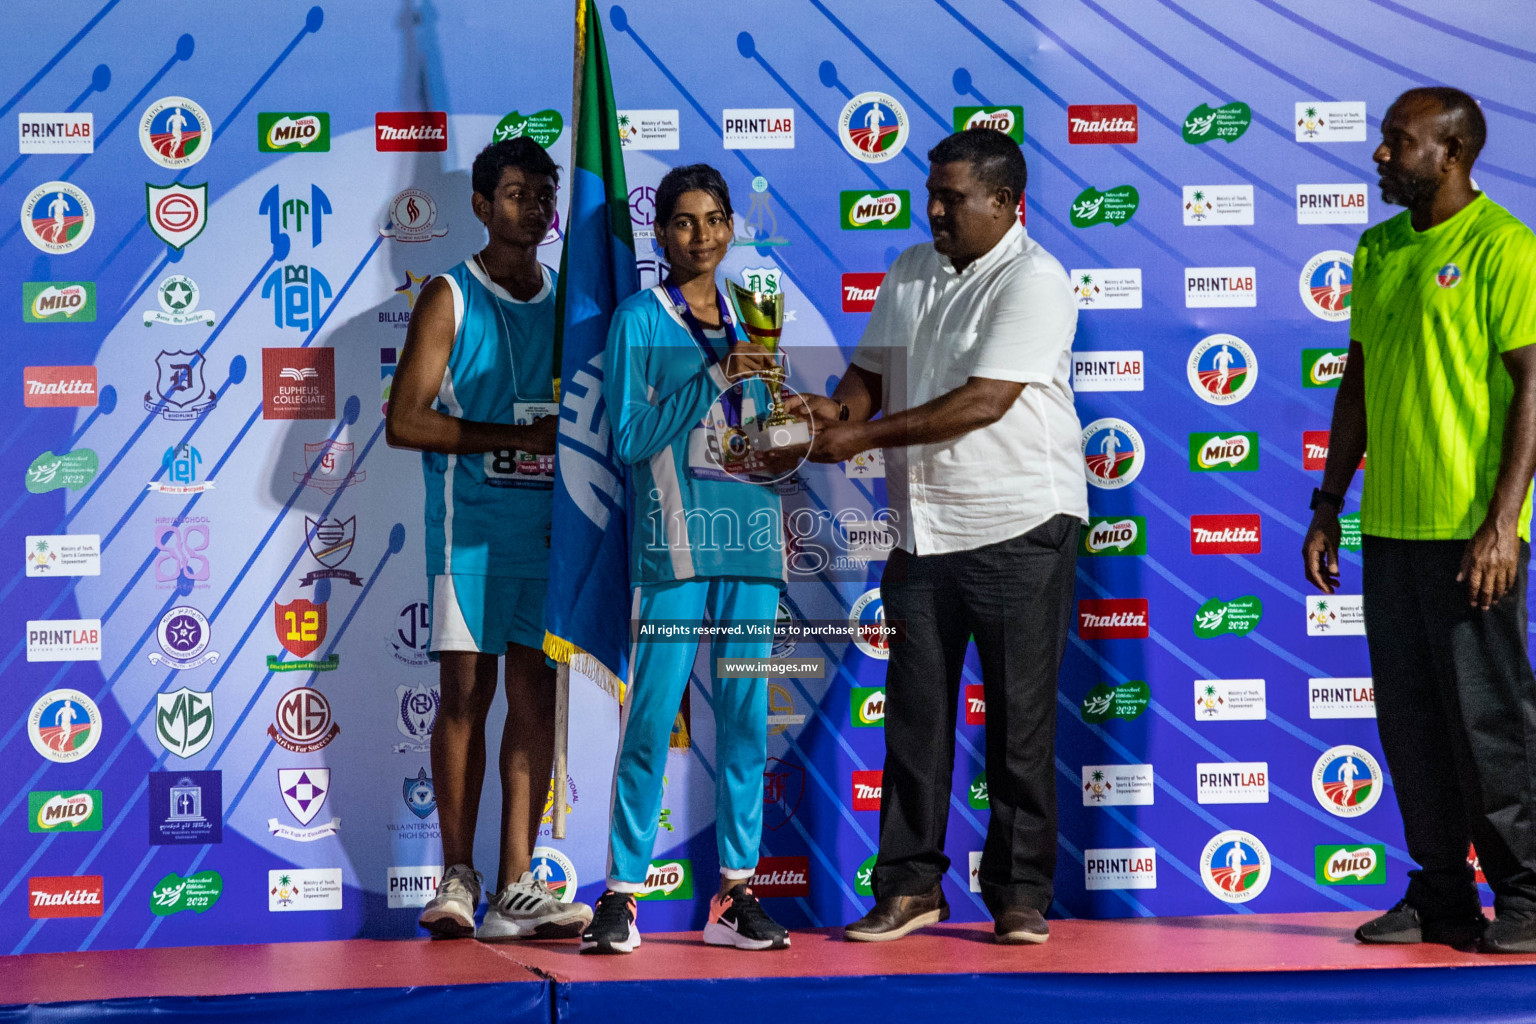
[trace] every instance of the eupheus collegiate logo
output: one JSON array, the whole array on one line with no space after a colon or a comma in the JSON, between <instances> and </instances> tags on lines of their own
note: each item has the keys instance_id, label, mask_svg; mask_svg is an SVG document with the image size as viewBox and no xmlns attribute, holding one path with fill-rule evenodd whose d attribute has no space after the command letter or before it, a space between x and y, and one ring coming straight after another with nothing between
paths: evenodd
<instances>
[{"instance_id":1,"label":"eupheus collegiate logo","mask_svg":"<svg viewBox=\"0 0 1536 1024\"><path fill-rule=\"evenodd\" d=\"M854 95L845 105L839 118L839 135L845 151L855 158L867 163L879 163L893 158L904 148L909 133L907 117L903 107L892 97L877 90Z\"/></svg>"},{"instance_id":2,"label":"eupheus collegiate logo","mask_svg":"<svg viewBox=\"0 0 1536 1024\"><path fill-rule=\"evenodd\" d=\"M1072 352L1072 388L1078 392L1124 391L1142 391L1144 387L1143 351L1139 350Z\"/></svg>"},{"instance_id":3,"label":"eupheus collegiate logo","mask_svg":"<svg viewBox=\"0 0 1536 1024\"><path fill-rule=\"evenodd\" d=\"M1253 120L1250 106L1242 102L1233 102L1215 108L1203 103L1192 110L1182 124L1182 137L1186 143L1197 145L1217 139L1230 143L1243 136Z\"/></svg>"},{"instance_id":4,"label":"eupheus collegiate logo","mask_svg":"<svg viewBox=\"0 0 1536 1024\"><path fill-rule=\"evenodd\" d=\"M1141 889L1153 889L1157 888L1156 871L1156 848L1103 848L1084 850L1085 889L1091 891Z\"/></svg>"},{"instance_id":5,"label":"eupheus collegiate logo","mask_svg":"<svg viewBox=\"0 0 1536 1024\"><path fill-rule=\"evenodd\" d=\"M1090 516L1088 526L1080 532L1080 554L1093 556L1110 555L1144 555L1147 549L1145 516L1124 516L1118 517Z\"/></svg>"},{"instance_id":6,"label":"eupheus collegiate logo","mask_svg":"<svg viewBox=\"0 0 1536 1024\"><path fill-rule=\"evenodd\" d=\"M1296 215L1298 224L1363 223L1368 222L1368 193L1366 184L1346 183L1342 184L1297 184L1296 189Z\"/></svg>"},{"instance_id":7,"label":"eupheus collegiate logo","mask_svg":"<svg viewBox=\"0 0 1536 1024\"><path fill-rule=\"evenodd\" d=\"M1312 348L1302 350L1302 386L1310 388L1337 388L1342 380L1347 362L1348 349L1330 349Z\"/></svg>"},{"instance_id":8,"label":"eupheus collegiate logo","mask_svg":"<svg viewBox=\"0 0 1536 1024\"><path fill-rule=\"evenodd\" d=\"M841 283L843 296L842 307L844 312L872 312L885 273L844 273L841 278Z\"/></svg>"},{"instance_id":9,"label":"eupheus collegiate logo","mask_svg":"<svg viewBox=\"0 0 1536 1024\"><path fill-rule=\"evenodd\" d=\"M1191 387L1202 400L1215 405L1230 405L1241 401L1252 391L1258 375L1257 359L1252 350L1242 339L1230 334L1213 334L1203 339L1192 349L1187 362L1187 378Z\"/></svg>"},{"instance_id":10,"label":"eupheus collegiate logo","mask_svg":"<svg viewBox=\"0 0 1536 1024\"><path fill-rule=\"evenodd\" d=\"M153 102L140 118L139 139L146 155L162 167L179 170L197 163L207 154L213 135L211 120L199 105L185 97L169 96Z\"/></svg>"},{"instance_id":11,"label":"eupheus collegiate logo","mask_svg":"<svg viewBox=\"0 0 1536 1024\"><path fill-rule=\"evenodd\" d=\"M1185 267L1185 305L1189 308L1224 308L1256 306L1256 271L1254 267Z\"/></svg>"},{"instance_id":12,"label":"eupheus collegiate logo","mask_svg":"<svg viewBox=\"0 0 1536 1024\"><path fill-rule=\"evenodd\" d=\"M1070 144L1130 144L1138 142L1138 107L1134 104L1074 104L1067 107L1068 125L1068 140Z\"/></svg>"},{"instance_id":13,"label":"eupheus collegiate logo","mask_svg":"<svg viewBox=\"0 0 1536 1024\"><path fill-rule=\"evenodd\" d=\"M1149 636L1149 604L1147 599L1086 599L1078 601L1078 632L1081 639L1145 638Z\"/></svg>"},{"instance_id":14,"label":"eupheus collegiate logo","mask_svg":"<svg viewBox=\"0 0 1536 1024\"><path fill-rule=\"evenodd\" d=\"M911 227L911 206L910 193L906 190L891 190L884 192L856 191L844 191L840 193L841 223L843 229L863 230L870 229L903 229Z\"/></svg>"},{"instance_id":15,"label":"eupheus collegiate logo","mask_svg":"<svg viewBox=\"0 0 1536 1024\"><path fill-rule=\"evenodd\" d=\"M205 663L216 663L220 653L207 650L212 638L211 622L198 610L190 606L177 606L167 611L159 621L156 634L161 651L148 654L148 659L152 664L178 670L195 668Z\"/></svg>"},{"instance_id":16,"label":"eupheus collegiate logo","mask_svg":"<svg viewBox=\"0 0 1536 1024\"><path fill-rule=\"evenodd\" d=\"M853 687L851 695L851 719L854 726L861 727L880 727L884 725L885 711L885 692L883 687Z\"/></svg>"},{"instance_id":17,"label":"eupheus collegiate logo","mask_svg":"<svg viewBox=\"0 0 1536 1024\"><path fill-rule=\"evenodd\" d=\"M1352 254L1338 250L1326 250L1317 254L1304 265L1299 277L1299 289L1304 305L1313 315L1328 321L1347 321L1350 316L1353 270L1352 265Z\"/></svg>"},{"instance_id":18,"label":"eupheus collegiate logo","mask_svg":"<svg viewBox=\"0 0 1536 1024\"><path fill-rule=\"evenodd\" d=\"M854 810L879 810L883 784L883 772L879 770L856 770L852 773L851 786L852 805Z\"/></svg>"},{"instance_id":19,"label":"eupheus collegiate logo","mask_svg":"<svg viewBox=\"0 0 1536 1024\"><path fill-rule=\"evenodd\" d=\"M101 661L101 621L97 619L73 620L27 620L27 658L28 662Z\"/></svg>"},{"instance_id":20,"label":"eupheus collegiate logo","mask_svg":"<svg viewBox=\"0 0 1536 1024\"><path fill-rule=\"evenodd\" d=\"M1213 837L1203 849L1200 864L1200 873L1207 891L1227 903L1245 903L1261 894L1268 882L1271 874L1271 863L1266 847L1254 836L1242 830L1226 830Z\"/></svg>"},{"instance_id":21,"label":"eupheus collegiate logo","mask_svg":"<svg viewBox=\"0 0 1536 1024\"><path fill-rule=\"evenodd\" d=\"M1140 268L1098 268L1094 269L1072 269L1069 274L1074 296L1080 309L1142 309L1142 277Z\"/></svg>"},{"instance_id":22,"label":"eupheus collegiate logo","mask_svg":"<svg viewBox=\"0 0 1536 1024\"><path fill-rule=\"evenodd\" d=\"M43 876L28 878L29 906L29 917L36 919L82 917L101 917L103 912L103 876Z\"/></svg>"},{"instance_id":23,"label":"eupheus collegiate logo","mask_svg":"<svg viewBox=\"0 0 1536 1024\"><path fill-rule=\"evenodd\" d=\"M412 151L443 152L447 150L448 122L446 111L386 111L375 114L375 134L376 150L383 152L408 152Z\"/></svg>"},{"instance_id":24,"label":"eupheus collegiate logo","mask_svg":"<svg viewBox=\"0 0 1536 1024\"><path fill-rule=\"evenodd\" d=\"M302 113L258 112L258 149L262 152L329 152L331 140L329 114L325 112Z\"/></svg>"},{"instance_id":25,"label":"eupheus collegiate logo","mask_svg":"<svg viewBox=\"0 0 1536 1024\"><path fill-rule=\"evenodd\" d=\"M1361 844L1353 846L1325 845L1315 847L1316 881L1325 885L1385 884L1386 880L1384 844Z\"/></svg>"},{"instance_id":26,"label":"eupheus collegiate logo","mask_svg":"<svg viewBox=\"0 0 1536 1024\"><path fill-rule=\"evenodd\" d=\"M638 899L661 900L674 900L693 899L693 877L691 859L652 861L648 867L643 887L636 895Z\"/></svg>"},{"instance_id":27,"label":"eupheus collegiate logo","mask_svg":"<svg viewBox=\"0 0 1536 1024\"><path fill-rule=\"evenodd\" d=\"M101 790L73 791L35 791L28 794L28 830L35 833L86 831L101 831L103 822Z\"/></svg>"},{"instance_id":28,"label":"eupheus collegiate logo","mask_svg":"<svg viewBox=\"0 0 1536 1024\"><path fill-rule=\"evenodd\" d=\"M174 691L156 694L156 707L155 722L157 739L167 751L181 758L193 757L208 746L215 734L215 724L213 694L184 687Z\"/></svg>"},{"instance_id":29,"label":"eupheus collegiate logo","mask_svg":"<svg viewBox=\"0 0 1536 1024\"><path fill-rule=\"evenodd\" d=\"M32 705L27 718L29 738L35 750L50 761L67 763L79 760L89 754L99 742L101 731L100 711L90 697L74 689L58 689L46 693Z\"/></svg>"},{"instance_id":30,"label":"eupheus collegiate logo","mask_svg":"<svg viewBox=\"0 0 1536 1024\"><path fill-rule=\"evenodd\" d=\"M795 111L791 108L727 108L722 110L721 121L723 149L793 149L795 140Z\"/></svg>"},{"instance_id":31,"label":"eupheus collegiate logo","mask_svg":"<svg viewBox=\"0 0 1536 1024\"><path fill-rule=\"evenodd\" d=\"M1312 776L1313 794L1324 809L1339 817L1354 817L1364 814L1375 806L1381 795L1383 777L1379 765L1372 755L1359 746L1342 745L1329 748L1316 761Z\"/></svg>"},{"instance_id":32,"label":"eupheus collegiate logo","mask_svg":"<svg viewBox=\"0 0 1536 1024\"><path fill-rule=\"evenodd\" d=\"M200 291L194 280L184 275L172 275L162 280L157 290L157 297L161 311L146 310L143 314L143 322L146 327L159 323L178 326L201 323L211 328L215 322L215 313L211 310L198 310Z\"/></svg>"},{"instance_id":33,"label":"eupheus collegiate logo","mask_svg":"<svg viewBox=\"0 0 1536 1024\"><path fill-rule=\"evenodd\" d=\"M1447 263L1436 272L1436 284L1440 287L1446 289L1454 288L1460 283L1462 275L1460 268L1454 263Z\"/></svg>"},{"instance_id":34,"label":"eupheus collegiate logo","mask_svg":"<svg viewBox=\"0 0 1536 1024\"><path fill-rule=\"evenodd\" d=\"M1259 469L1259 456L1258 435L1254 432L1236 432L1232 433L1196 433L1189 435L1190 469L1196 471L1250 471Z\"/></svg>"},{"instance_id":35,"label":"eupheus collegiate logo","mask_svg":"<svg viewBox=\"0 0 1536 1024\"><path fill-rule=\"evenodd\" d=\"M96 318L96 295L94 282L23 282L23 320L27 323L71 323L94 322Z\"/></svg>"},{"instance_id":36,"label":"eupheus collegiate logo","mask_svg":"<svg viewBox=\"0 0 1536 1024\"><path fill-rule=\"evenodd\" d=\"M855 645L866 656L880 660L888 660L892 628L887 625L879 588L875 587L862 594L850 608L849 622L854 634Z\"/></svg>"},{"instance_id":37,"label":"eupheus collegiate logo","mask_svg":"<svg viewBox=\"0 0 1536 1024\"><path fill-rule=\"evenodd\" d=\"M810 896L809 875L809 858L804 856L788 856L784 857L759 857L755 874L749 882L754 894L760 897L806 897Z\"/></svg>"},{"instance_id":38,"label":"eupheus collegiate logo","mask_svg":"<svg viewBox=\"0 0 1536 1024\"><path fill-rule=\"evenodd\" d=\"M1091 186L1083 190L1074 200L1069 210L1069 219L1074 228L1087 228L1104 222L1117 226L1130 221L1139 207L1139 192L1132 185L1122 185L1103 192Z\"/></svg>"},{"instance_id":39,"label":"eupheus collegiate logo","mask_svg":"<svg viewBox=\"0 0 1536 1024\"><path fill-rule=\"evenodd\" d=\"M1115 418L1102 418L1093 421L1083 429L1080 450L1085 462L1088 484L1101 489L1118 489L1129 485L1141 473L1145 460L1145 449L1140 435L1128 422Z\"/></svg>"},{"instance_id":40,"label":"eupheus collegiate logo","mask_svg":"<svg viewBox=\"0 0 1536 1024\"><path fill-rule=\"evenodd\" d=\"M989 106L960 106L953 109L953 127L956 132L977 128L989 128L1007 135L1021 145L1024 140L1024 111L1022 106L1013 105Z\"/></svg>"},{"instance_id":41,"label":"eupheus collegiate logo","mask_svg":"<svg viewBox=\"0 0 1536 1024\"><path fill-rule=\"evenodd\" d=\"M263 348L263 420L331 419L335 417L335 350L330 348Z\"/></svg>"},{"instance_id":42,"label":"eupheus collegiate logo","mask_svg":"<svg viewBox=\"0 0 1536 1024\"><path fill-rule=\"evenodd\" d=\"M438 225L438 207L431 194L421 189L411 188L397 193L390 203L386 222L379 230L381 237L392 237L398 241L411 243L422 242L447 235L448 227Z\"/></svg>"},{"instance_id":43,"label":"eupheus collegiate logo","mask_svg":"<svg viewBox=\"0 0 1536 1024\"><path fill-rule=\"evenodd\" d=\"M1223 514L1219 515L1191 515L1190 521L1191 554L1256 554L1261 552L1261 517L1257 514Z\"/></svg>"},{"instance_id":44,"label":"eupheus collegiate logo","mask_svg":"<svg viewBox=\"0 0 1536 1024\"><path fill-rule=\"evenodd\" d=\"M93 113L22 113L18 115L19 149L20 154L91 153L94 149Z\"/></svg>"},{"instance_id":45,"label":"eupheus collegiate logo","mask_svg":"<svg viewBox=\"0 0 1536 1024\"><path fill-rule=\"evenodd\" d=\"M327 745L339 732L339 726L333 722L330 704L324 694L312 687L299 687L289 691L279 699L276 707L274 723L267 728L269 737L285 749L297 753L310 753Z\"/></svg>"},{"instance_id":46,"label":"eupheus collegiate logo","mask_svg":"<svg viewBox=\"0 0 1536 1024\"><path fill-rule=\"evenodd\" d=\"M95 214L91 199L80 189L64 181L51 181L37 187L24 200L21 212L21 226L25 235L34 247L54 255L71 252L83 246L90 237L94 228Z\"/></svg>"},{"instance_id":47,"label":"eupheus collegiate logo","mask_svg":"<svg viewBox=\"0 0 1536 1024\"><path fill-rule=\"evenodd\" d=\"M1366 102L1362 101L1325 102L1301 101L1295 103L1295 141L1300 142L1367 142Z\"/></svg>"},{"instance_id":48,"label":"eupheus collegiate logo","mask_svg":"<svg viewBox=\"0 0 1536 1024\"><path fill-rule=\"evenodd\" d=\"M167 186L145 185L148 222L153 233L174 249L181 250L202 233L207 223L207 183L185 186L177 183Z\"/></svg>"},{"instance_id":49,"label":"eupheus collegiate logo","mask_svg":"<svg viewBox=\"0 0 1536 1024\"><path fill-rule=\"evenodd\" d=\"M92 407L97 405L97 369L94 365L84 366L29 366L24 368L24 382L23 403L25 407Z\"/></svg>"}]
</instances>

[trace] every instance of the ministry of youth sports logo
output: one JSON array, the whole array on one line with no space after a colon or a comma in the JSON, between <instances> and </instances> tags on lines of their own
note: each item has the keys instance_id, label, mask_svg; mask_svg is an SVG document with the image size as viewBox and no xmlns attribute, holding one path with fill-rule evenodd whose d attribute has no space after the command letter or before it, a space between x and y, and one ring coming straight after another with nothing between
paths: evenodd
<instances>
[{"instance_id":1,"label":"ministry of youth sports logo","mask_svg":"<svg viewBox=\"0 0 1536 1024\"><path fill-rule=\"evenodd\" d=\"M1145 461L1145 448L1139 433L1127 422L1114 418L1102 418L1089 423L1082 433L1081 451L1084 459L1089 484L1100 489L1118 489L1129 485L1140 473Z\"/></svg>"},{"instance_id":2,"label":"ministry of youth sports logo","mask_svg":"<svg viewBox=\"0 0 1536 1024\"><path fill-rule=\"evenodd\" d=\"M199 105L185 97L168 96L150 105L141 118L139 130L140 143L146 155L157 164L170 169L183 169L200 161L207 153L212 136L211 120Z\"/></svg>"},{"instance_id":3,"label":"ministry of youth sports logo","mask_svg":"<svg viewBox=\"0 0 1536 1024\"><path fill-rule=\"evenodd\" d=\"M1370 753L1354 745L1334 746L1323 753L1315 764L1312 781L1314 795L1324 809L1339 817L1356 817L1371 810L1380 798L1383 785L1383 775L1378 763Z\"/></svg>"},{"instance_id":4,"label":"ministry of youth sports logo","mask_svg":"<svg viewBox=\"0 0 1536 1024\"><path fill-rule=\"evenodd\" d=\"M20 219L23 232L34 247L51 254L61 254L71 252L83 246L92 234L95 220L94 208L88 196L80 189L66 182L52 181L36 187L23 202Z\"/></svg>"},{"instance_id":5,"label":"ministry of youth sports logo","mask_svg":"<svg viewBox=\"0 0 1536 1024\"><path fill-rule=\"evenodd\" d=\"M1271 877L1271 862L1267 850L1255 836L1240 830L1227 830L1217 834L1205 846L1200 863L1200 874L1206 888L1211 894L1227 903L1245 903L1260 895Z\"/></svg>"},{"instance_id":6,"label":"ministry of youth sports logo","mask_svg":"<svg viewBox=\"0 0 1536 1024\"><path fill-rule=\"evenodd\" d=\"M907 117L903 108L892 96L879 92L863 92L850 99L843 109L839 123L839 135L845 151L858 160L868 163L884 162L898 155L905 146L909 132Z\"/></svg>"},{"instance_id":7,"label":"ministry of youth sports logo","mask_svg":"<svg viewBox=\"0 0 1536 1024\"><path fill-rule=\"evenodd\" d=\"M1249 346L1236 336L1228 334L1215 334L1205 338L1194 347L1188 359L1187 374L1190 385L1197 395L1206 402L1217 405L1232 405L1244 399L1252 390L1257 378L1257 364L1255 355Z\"/></svg>"},{"instance_id":8,"label":"ministry of youth sports logo","mask_svg":"<svg viewBox=\"0 0 1536 1024\"><path fill-rule=\"evenodd\" d=\"M1316 255L1304 265L1299 280L1301 298L1308 311L1319 318L1330 321L1344 321L1350 318L1353 273L1352 254L1337 250L1326 250Z\"/></svg>"}]
</instances>

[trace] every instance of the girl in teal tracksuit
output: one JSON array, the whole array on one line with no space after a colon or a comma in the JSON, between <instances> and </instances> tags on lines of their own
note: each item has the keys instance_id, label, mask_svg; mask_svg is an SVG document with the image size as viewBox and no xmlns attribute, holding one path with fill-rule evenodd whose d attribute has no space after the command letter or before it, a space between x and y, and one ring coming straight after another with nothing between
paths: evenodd
<instances>
[{"instance_id":1,"label":"girl in teal tracksuit","mask_svg":"<svg viewBox=\"0 0 1536 1024\"><path fill-rule=\"evenodd\" d=\"M611 323L605 359L605 395L618 456L630 465L632 617L642 623L773 623L784 575L780 501L774 490L746 478L719 454L767 402L766 389L757 377L731 388L731 380L769 364L763 348L746 343L715 280L715 273L735 234L727 186L714 168L695 165L672 170L661 181L656 194L656 230L672 270L664 283L621 302ZM582 940L582 952L629 953L641 942L635 924L635 894L644 890L657 827L670 734L695 658L696 642L640 639L633 645L612 799L608 887ZM716 726L716 812L721 881L704 934L705 943L751 949L785 948L789 934L763 912L747 884L755 872L761 829L766 739L766 679L716 679L712 694ZM767 658L772 632L713 642L710 663L719 658Z\"/></svg>"}]
</instances>

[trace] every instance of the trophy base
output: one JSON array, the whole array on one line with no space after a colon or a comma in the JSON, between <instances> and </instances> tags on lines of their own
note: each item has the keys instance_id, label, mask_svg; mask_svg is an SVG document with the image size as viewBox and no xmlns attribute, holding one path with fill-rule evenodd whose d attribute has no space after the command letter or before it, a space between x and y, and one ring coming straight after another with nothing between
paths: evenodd
<instances>
[{"instance_id":1,"label":"trophy base","mask_svg":"<svg viewBox=\"0 0 1536 1024\"><path fill-rule=\"evenodd\" d=\"M783 423L767 423L751 436L752 447L757 451L768 451L805 445L810 443L809 424L803 420L794 419Z\"/></svg>"}]
</instances>

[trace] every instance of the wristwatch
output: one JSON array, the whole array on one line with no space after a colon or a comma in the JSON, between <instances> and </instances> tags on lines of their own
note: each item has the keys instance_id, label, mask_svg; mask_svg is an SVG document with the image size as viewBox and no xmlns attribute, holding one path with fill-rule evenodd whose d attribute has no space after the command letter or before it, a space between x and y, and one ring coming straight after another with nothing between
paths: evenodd
<instances>
[{"instance_id":1,"label":"wristwatch","mask_svg":"<svg viewBox=\"0 0 1536 1024\"><path fill-rule=\"evenodd\" d=\"M1317 510L1321 504L1332 505L1335 514L1341 512L1345 502L1344 496L1325 491L1320 488L1314 488L1309 506L1310 510Z\"/></svg>"}]
</instances>

